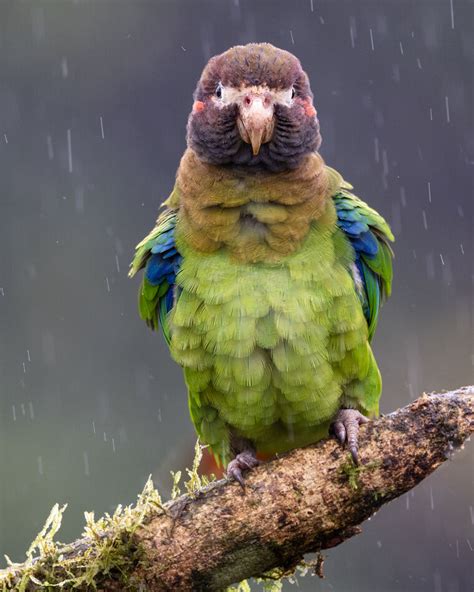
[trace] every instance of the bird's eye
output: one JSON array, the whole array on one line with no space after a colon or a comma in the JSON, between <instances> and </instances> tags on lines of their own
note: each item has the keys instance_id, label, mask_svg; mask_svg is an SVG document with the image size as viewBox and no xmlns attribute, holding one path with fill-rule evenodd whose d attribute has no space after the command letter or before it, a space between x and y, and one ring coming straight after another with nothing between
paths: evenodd
<instances>
[{"instance_id":1,"label":"bird's eye","mask_svg":"<svg viewBox=\"0 0 474 592\"><path fill-rule=\"evenodd\" d=\"M221 99L222 98L223 90L222 84L219 82L216 88L215 93L216 97L219 99Z\"/></svg>"},{"instance_id":2,"label":"bird's eye","mask_svg":"<svg viewBox=\"0 0 474 592\"><path fill-rule=\"evenodd\" d=\"M294 99L296 95L296 91L294 87L292 87L291 92L291 99Z\"/></svg>"}]
</instances>

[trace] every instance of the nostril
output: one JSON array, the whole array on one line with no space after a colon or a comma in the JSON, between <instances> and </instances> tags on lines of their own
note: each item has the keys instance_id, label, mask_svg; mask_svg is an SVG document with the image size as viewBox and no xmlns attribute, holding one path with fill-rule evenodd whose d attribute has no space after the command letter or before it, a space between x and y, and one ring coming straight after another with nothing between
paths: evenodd
<instances>
[{"instance_id":1,"label":"nostril","mask_svg":"<svg viewBox=\"0 0 474 592\"><path fill-rule=\"evenodd\" d=\"M264 99L263 103L265 107L269 107L271 104L271 96L266 95L264 98Z\"/></svg>"},{"instance_id":2,"label":"nostril","mask_svg":"<svg viewBox=\"0 0 474 592\"><path fill-rule=\"evenodd\" d=\"M246 95L244 99L244 105L246 106L250 106L252 102L252 99L250 95Z\"/></svg>"}]
</instances>

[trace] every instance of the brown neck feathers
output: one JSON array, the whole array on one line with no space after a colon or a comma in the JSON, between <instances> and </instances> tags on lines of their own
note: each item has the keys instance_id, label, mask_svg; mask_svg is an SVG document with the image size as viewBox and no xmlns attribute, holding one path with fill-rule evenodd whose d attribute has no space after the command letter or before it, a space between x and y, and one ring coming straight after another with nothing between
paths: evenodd
<instances>
[{"instance_id":1,"label":"brown neck feathers","mask_svg":"<svg viewBox=\"0 0 474 592\"><path fill-rule=\"evenodd\" d=\"M250 172L243 167L239 169L207 164L201 161L192 150L188 149L184 154L178 170L176 188L179 195L179 210L178 235L191 247L201 252L213 252L222 248L227 249L235 259L242 262L277 261L296 250L309 232L311 223L325 212L328 192L328 182L323 159L316 153L309 154L299 168L279 173L263 171Z\"/></svg>"}]
</instances>

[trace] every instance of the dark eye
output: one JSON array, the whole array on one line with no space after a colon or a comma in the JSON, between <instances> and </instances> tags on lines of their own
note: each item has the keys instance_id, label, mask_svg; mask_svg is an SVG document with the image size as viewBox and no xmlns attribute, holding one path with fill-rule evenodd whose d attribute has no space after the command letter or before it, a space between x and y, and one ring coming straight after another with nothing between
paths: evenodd
<instances>
[{"instance_id":1,"label":"dark eye","mask_svg":"<svg viewBox=\"0 0 474 592\"><path fill-rule=\"evenodd\" d=\"M291 99L294 99L296 95L296 91L294 87L292 87L291 92Z\"/></svg>"},{"instance_id":2,"label":"dark eye","mask_svg":"<svg viewBox=\"0 0 474 592\"><path fill-rule=\"evenodd\" d=\"M222 89L222 84L219 82L216 88L215 93L216 97L219 99L223 98L222 97L222 93L223 87Z\"/></svg>"}]
</instances>

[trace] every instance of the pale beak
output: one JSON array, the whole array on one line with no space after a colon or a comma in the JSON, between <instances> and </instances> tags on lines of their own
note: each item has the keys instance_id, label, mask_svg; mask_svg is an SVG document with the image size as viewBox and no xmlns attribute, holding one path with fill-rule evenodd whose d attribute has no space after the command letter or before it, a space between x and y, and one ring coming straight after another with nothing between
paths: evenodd
<instances>
[{"instance_id":1,"label":"pale beak","mask_svg":"<svg viewBox=\"0 0 474 592\"><path fill-rule=\"evenodd\" d=\"M237 121L240 134L243 140L247 143L251 144L253 154L258 155L262 144L270 141L274 127L273 106L270 93L247 93L243 98L239 106L240 115Z\"/></svg>"}]
</instances>

